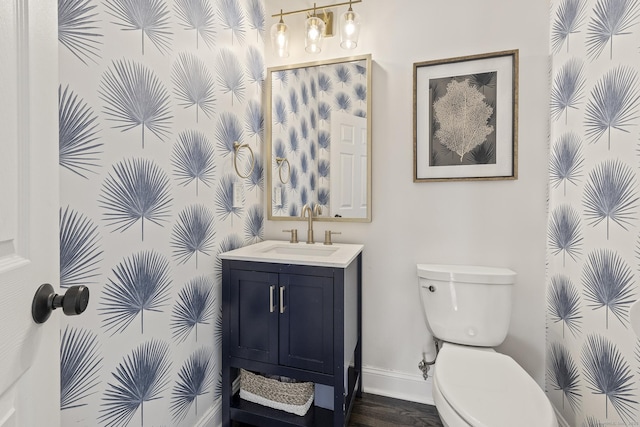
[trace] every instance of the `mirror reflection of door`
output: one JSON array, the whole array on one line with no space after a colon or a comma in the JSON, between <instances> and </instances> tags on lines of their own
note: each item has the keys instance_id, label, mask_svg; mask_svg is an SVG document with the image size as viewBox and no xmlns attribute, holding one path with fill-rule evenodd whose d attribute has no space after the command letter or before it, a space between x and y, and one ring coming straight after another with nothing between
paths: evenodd
<instances>
[{"instance_id":1,"label":"mirror reflection of door","mask_svg":"<svg viewBox=\"0 0 640 427\"><path fill-rule=\"evenodd\" d=\"M331 133L332 137L331 156L331 166L330 213L331 217L365 218L367 214L367 184L367 119L338 111L334 111L331 115Z\"/></svg>"}]
</instances>

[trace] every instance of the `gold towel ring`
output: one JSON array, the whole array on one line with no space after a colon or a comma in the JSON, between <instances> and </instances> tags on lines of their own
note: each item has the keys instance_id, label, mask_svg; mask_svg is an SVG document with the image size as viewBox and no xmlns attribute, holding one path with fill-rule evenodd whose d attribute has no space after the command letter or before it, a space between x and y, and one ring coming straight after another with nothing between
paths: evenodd
<instances>
[{"instance_id":1,"label":"gold towel ring","mask_svg":"<svg viewBox=\"0 0 640 427\"><path fill-rule=\"evenodd\" d=\"M288 159L279 157L276 157L276 161L278 165L279 178L282 184L286 184L289 182L291 169ZM287 180L283 179L282 172L282 167L283 163L287 163L287 172L286 179Z\"/></svg>"},{"instance_id":2,"label":"gold towel ring","mask_svg":"<svg viewBox=\"0 0 640 427\"><path fill-rule=\"evenodd\" d=\"M236 172L238 176L244 179L249 177L254 170L255 162L255 158L254 153L250 146L245 143L240 143L236 141L234 144L234 167ZM241 148L246 148L249 150L251 157L251 165L248 173L245 177L239 171L237 163L238 153Z\"/></svg>"}]
</instances>

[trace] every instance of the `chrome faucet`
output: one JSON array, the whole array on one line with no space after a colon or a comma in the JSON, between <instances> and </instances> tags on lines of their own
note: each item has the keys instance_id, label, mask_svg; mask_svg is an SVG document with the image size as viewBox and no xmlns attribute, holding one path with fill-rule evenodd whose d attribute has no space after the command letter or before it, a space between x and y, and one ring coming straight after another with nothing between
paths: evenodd
<instances>
[{"instance_id":1,"label":"chrome faucet","mask_svg":"<svg viewBox=\"0 0 640 427\"><path fill-rule=\"evenodd\" d=\"M308 217L308 227L306 244L314 244L313 223L313 219L314 215L317 216L322 214L322 210L320 205L316 204L312 210L311 206L309 204L305 204L302 209L301 217L303 218Z\"/></svg>"}]
</instances>

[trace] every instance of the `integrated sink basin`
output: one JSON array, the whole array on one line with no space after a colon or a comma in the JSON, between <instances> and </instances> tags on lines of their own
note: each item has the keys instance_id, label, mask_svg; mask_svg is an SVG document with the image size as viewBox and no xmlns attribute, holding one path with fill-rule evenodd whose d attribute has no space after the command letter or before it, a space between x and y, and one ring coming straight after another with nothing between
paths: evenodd
<instances>
[{"instance_id":1,"label":"integrated sink basin","mask_svg":"<svg viewBox=\"0 0 640 427\"><path fill-rule=\"evenodd\" d=\"M267 240L262 242L220 254L221 259L239 260L263 262L320 266L337 267L346 267L363 249L363 245L336 243L328 246L321 243L310 244L303 243L291 243L284 241Z\"/></svg>"}]
</instances>

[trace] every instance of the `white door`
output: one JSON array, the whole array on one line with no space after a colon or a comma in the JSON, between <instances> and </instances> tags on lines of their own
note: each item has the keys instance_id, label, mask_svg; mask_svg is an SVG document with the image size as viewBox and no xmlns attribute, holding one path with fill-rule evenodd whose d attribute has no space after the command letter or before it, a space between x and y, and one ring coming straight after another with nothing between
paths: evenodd
<instances>
[{"instance_id":1,"label":"white door","mask_svg":"<svg viewBox=\"0 0 640 427\"><path fill-rule=\"evenodd\" d=\"M330 213L332 217L336 215L352 218L367 218L367 122L365 118L355 116L351 114L340 112L331 112L331 140L330 155L331 159L330 182Z\"/></svg>"},{"instance_id":2,"label":"white door","mask_svg":"<svg viewBox=\"0 0 640 427\"><path fill-rule=\"evenodd\" d=\"M58 207L58 189L57 40L57 2L53 0L0 0L0 293L2 300L0 311L0 427L59 427L59 313L55 311L47 323L38 325L32 320L31 305L36 289L43 283L51 283L56 289L59 278Z\"/></svg>"}]
</instances>

